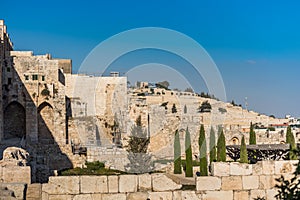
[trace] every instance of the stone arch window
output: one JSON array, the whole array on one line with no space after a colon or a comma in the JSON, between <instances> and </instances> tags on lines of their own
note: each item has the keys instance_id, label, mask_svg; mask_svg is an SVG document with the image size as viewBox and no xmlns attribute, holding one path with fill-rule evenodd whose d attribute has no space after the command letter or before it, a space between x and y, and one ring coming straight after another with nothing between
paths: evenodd
<instances>
[{"instance_id":1,"label":"stone arch window","mask_svg":"<svg viewBox=\"0 0 300 200\"><path fill-rule=\"evenodd\" d=\"M15 101L13 101L5 108L4 113L4 139L19 138L26 136L26 114L25 109L19 102Z\"/></svg>"},{"instance_id":2,"label":"stone arch window","mask_svg":"<svg viewBox=\"0 0 300 200\"><path fill-rule=\"evenodd\" d=\"M47 144L53 144L54 142L53 129L54 131L54 116L53 107L48 103L47 102L43 102L38 108L38 138L40 143Z\"/></svg>"},{"instance_id":3,"label":"stone arch window","mask_svg":"<svg viewBox=\"0 0 300 200\"><path fill-rule=\"evenodd\" d=\"M237 137L233 137L230 142L232 146L233 145L239 145L240 143L238 138Z\"/></svg>"}]
</instances>

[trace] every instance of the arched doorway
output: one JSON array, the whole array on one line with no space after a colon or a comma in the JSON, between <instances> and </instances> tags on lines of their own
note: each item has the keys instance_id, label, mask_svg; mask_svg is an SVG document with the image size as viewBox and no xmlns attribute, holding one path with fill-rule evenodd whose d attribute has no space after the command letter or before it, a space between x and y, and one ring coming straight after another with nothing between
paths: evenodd
<instances>
[{"instance_id":1,"label":"arched doorway","mask_svg":"<svg viewBox=\"0 0 300 200\"><path fill-rule=\"evenodd\" d=\"M54 127L54 117L53 110L52 106L48 103L47 102L43 102L38 108L38 138L40 143L47 144L52 144L54 141L53 133Z\"/></svg>"},{"instance_id":2,"label":"arched doorway","mask_svg":"<svg viewBox=\"0 0 300 200\"><path fill-rule=\"evenodd\" d=\"M26 136L26 115L25 108L19 103L17 101L13 101L5 108L4 113L4 139L19 138L23 138L21 137Z\"/></svg>"},{"instance_id":3,"label":"arched doorway","mask_svg":"<svg viewBox=\"0 0 300 200\"><path fill-rule=\"evenodd\" d=\"M239 145L239 139L237 137L233 137L230 141L231 145Z\"/></svg>"}]
</instances>

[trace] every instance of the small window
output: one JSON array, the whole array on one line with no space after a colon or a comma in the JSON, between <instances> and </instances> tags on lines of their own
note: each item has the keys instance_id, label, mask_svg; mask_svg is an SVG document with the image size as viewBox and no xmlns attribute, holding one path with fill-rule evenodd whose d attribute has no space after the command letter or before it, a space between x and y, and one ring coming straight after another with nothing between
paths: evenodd
<instances>
[{"instance_id":1,"label":"small window","mask_svg":"<svg viewBox=\"0 0 300 200\"><path fill-rule=\"evenodd\" d=\"M32 80L38 80L38 75L32 75Z\"/></svg>"},{"instance_id":2,"label":"small window","mask_svg":"<svg viewBox=\"0 0 300 200\"><path fill-rule=\"evenodd\" d=\"M42 81L45 81L45 76L42 76Z\"/></svg>"},{"instance_id":3,"label":"small window","mask_svg":"<svg viewBox=\"0 0 300 200\"><path fill-rule=\"evenodd\" d=\"M11 70L11 68L9 67L7 67L7 72L10 72Z\"/></svg>"},{"instance_id":4,"label":"small window","mask_svg":"<svg viewBox=\"0 0 300 200\"><path fill-rule=\"evenodd\" d=\"M29 76L27 75L23 75L25 76L25 80L29 80Z\"/></svg>"},{"instance_id":5,"label":"small window","mask_svg":"<svg viewBox=\"0 0 300 200\"><path fill-rule=\"evenodd\" d=\"M9 86L12 82L12 79L10 78L8 78L8 84Z\"/></svg>"}]
</instances>

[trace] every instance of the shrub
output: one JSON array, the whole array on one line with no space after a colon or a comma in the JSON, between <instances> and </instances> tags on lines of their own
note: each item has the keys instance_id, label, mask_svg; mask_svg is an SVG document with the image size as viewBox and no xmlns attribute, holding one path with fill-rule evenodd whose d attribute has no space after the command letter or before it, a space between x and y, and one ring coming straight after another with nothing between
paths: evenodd
<instances>
[{"instance_id":1,"label":"shrub","mask_svg":"<svg viewBox=\"0 0 300 200\"><path fill-rule=\"evenodd\" d=\"M192 158L192 154L191 143L190 134L188 130L188 128L186 129L185 140L185 147L186 151L185 149L186 157L186 171L185 176L188 177L193 177L193 173Z\"/></svg>"},{"instance_id":2,"label":"shrub","mask_svg":"<svg viewBox=\"0 0 300 200\"><path fill-rule=\"evenodd\" d=\"M256 143L256 133L254 131L254 127L251 121L250 128L250 133L249 144L251 145L255 145Z\"/></svg>"},{"instance_id":3,"label":"shrub","mask_svg":"<svg viewBox=\"0 0 300 200\"><path fill-rule=\"evenodd\" d=\"M181 165L181 150L179 134L178 130L177 129L175 133L174 146L174 174L182 174Z\"/></svg>"},{"instance_id":4,"label":"shrub","mask_svg":"<svg viewBox=\"0 0 300 200\"><path fill-rule=\"evenodd\" d=\"M247 149L244 136L242 138L240 150L240 163L248 163L248 156Z\"/></svg>"},{"instance_id":5,"label":"shrub","mask_svg":"<svg viewBox=\"0 0 300 200\"><path fill-rule=\"evenodd\" d=\"M213 162L215 162L217 160L216 157L216 141L215 132L212 126L210 132L210 138L209 136L210 141L209 145L210 153L210 163Z\"/></svg>"},{"instance_id":6,"label":"shrub","mask_svg":"<svg viewBox=\"0 0 300 200\"><path fill-rule=\"evenodd\" d=\"M226 160L226 147L225 136L222 128L220 127L218 132L219 138L218 136L217 149L217 161L220 162L225 162Z\"/></svg>"},{"instance_id":7,"label":"shrub","mask_svg":"<svg viewBox=\"0 0 300 200\"><path fill-rule=\"evenodd\" d=\"M200 172L201 176L206 176L208 175L207 164L207 160L206 153L207 149L206 144L205 132L203 124L202 124L200 128L199 140L199 144L200 160Z\"/></svg>"},{"instance_id":8,"label":"shrub","mask_svg":"<svg viewBox=\"0 0 300 200\"><path fill-rule=\"evenodd\" d=\"M286 143L290 144L289 159L292 160L296 160L297 158L297 156L295 152L297 150L297 146L296 145L294 136L291 130L291 128L292 127L288 126L286 136Z\"/></svg>"}]
</instances>

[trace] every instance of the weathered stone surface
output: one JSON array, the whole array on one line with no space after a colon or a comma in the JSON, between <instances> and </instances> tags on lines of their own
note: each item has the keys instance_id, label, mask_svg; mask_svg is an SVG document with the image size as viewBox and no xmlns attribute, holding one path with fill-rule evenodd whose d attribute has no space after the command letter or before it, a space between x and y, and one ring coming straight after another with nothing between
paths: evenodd
<instances>
[{"instance_id":1,"label":"weathered stone surface","mask_svg":"<svg viewBox=\"0 0 300 200\"><path fill-rule=\"evenodd\" d=\"M287 161L283 160L285 161L276 161L275 164L275 174L278 174L291 173L295 172L298 161L296 160L292 161L294 160L285 160Z\"/></svg>"},{"instance_id":2,"label":"weathered stone surface","mask_svg":"<svg viewBox=\"0 0 300 200\"><path fill-rule=\"evenodd\" d=\"M245 190L254 189L258 189L259 187L259 176L242 176L243 188Z\"/></svg>"},{"instance_id":3,"label":"weathered stone surface","mask_svg":"<svg viewBox=\"0 0 300 200\"><path fill-rule=\"evenodd\" d=\"M181 199L184 200L198 200L202 198L202 194L196 194L196 192L194 191L182 191L181 194ZM174 192L173 194L173 200L174 200Z\"/></svg>"},{"instance_id":4,"label":"weathered stone surface","mask_svg":"<svg viewBox=\"0 0 300 200\"><path fill-rule=\"evenodd\" d=\"M49 200L72 200L73 196L71 195L49 195Z\"/></svg>"},{"instance_id":5,"label":"weathered stone surface","mask_svg":"<svg viewBox=\"0 0 300 200\"><path fill-rule=\"evenodd\" d=\"M181 188L183 186L180 184L176 183L171 179L164 174L153 174L152 177L152 183L153 191L173 191Z\"/></svg>"},{"instance_id":6,"label":"weathered stone surface","mask_svg":"<svg viewBox=\"0 0 300 200\"><path fill-rule=\"evenodd\" d=\"M136 192L137 190L138 181L137 179L137 175L123 175L119 176L119 192L123 193L124 192Z\"/></svg>"},{"instance_id":7,"label":"weathered stone surface","mask_svg":"<svg viewBox=\"0 0 300 200\"><path fill-rule=\"evenodd\" d=\"M127 195L127 199L125 200L140 200L144 199L146 200L148 198L149 194L146 192L137 192L135 193L128 193Z\"/></svg>"},{"instance_id":8,"label":"weathered stone surface","mask_svg":"<svg viewBox=\"0 0 300 200\"><path fill-rule=\"evenodd\" d=\"M118 176L108 176L108 192L111 193L118 193L119 185L118 186L119 180Z\"/></svg>"},{"instance_id":9,"label":"weathered stone surface","mask_svg":"<svg viewBox=\"0 0 300 200\"><path fill-rule=\"evenodd\" d=\"M107 193L108 191L108 189L107 176L81 176L80 179L80 189L81 193Z\"/></svg>"},{"instance_id":10,"label":"weathered stone surface","mask_svg":"<svg viewBox=\"0 0 300 200\"><path fill-rule=\"evenodd\" d=\"M222 190L241 190L242 188L242 177L240 176L230 176L228 177L222 177Z\"/></svg>"},{"instance_id":11,"label":"weathered stone surface","mask_svg":"<svg viewBox=\"0 0 300 200\"><path fill-rule=\"evenodd\" d=\"M259 176L259 189L269 189L273 188L276 184L275 176L271 175L263 175Z\"/></svg>"},{"instance_id":12,"label":"weathered stone surface","mask_svg":"<svg viewBox=\"0 0 300 200\"><path fill-rule=\"evenodd\" d=\"M78 194L80 195L75 195L72 200L94 200L94 197L93 199L92 194Z\"/></svg>"},{"instance_id":13,"label":"weathered stone surface","mask_svg":"<svg viewBox=\"0 0 300 200\"><path fill-rule=\"evenodd\" d=\"M262 165L262 174L267 175L273 175L275 171L275 165L274 161L261 161Z\"/></svg>"},{"instance_id":14,"label":"weathered stone surface","mask_svg":"<svg viewBox=\"0 0 300 200\"><path fill-rule=\"evenodd\" d=\"M226 162L212 162L212 176L229 176L230 170L230 163Z\"/></svg>"},{"instance_id":15,"label":"weathered stone surface","mask_svg":"<svg viewBox=\"0 0 300 200\"><path fill-rule=\"evenodd\" d=\"M149 199L152 200L152 199L155 200L172 200L173 197L172 192L150 192L149 195Z\"/></svg>"},{"instance_id":16,"label":"weathered stone surface","mask_svg":"<svg viewBox=\"0 0 300 200\"><path fill-rule=\"evenodd\" d=\"M149 174L140 174L142 175L138 175L138 179L139 185L138 187L139 191L151 191L152 187L151 175Z\"/></svg>"},{"instance_id":17,"label":"weathered stone surface","mask_svg":"<svg viewBox=\"0 0 300 200\"><path fill-rule=\"evenodd\" d=\"M122 193L124 194L119 193L117 194L102 194L102 200L126 200L126 194Z\"/></svg>"},{"instance_id":18,"label":"weathered stone surface","mask_svg":"<svg viewBox=\"0 0 300 200\"><path fill-rule=\"evenodd\" d=\"M266 196L267 200L276 200L275 196L279 193L278 192L276 189L269 189L271 190L266 190Z\"/></svg>"},{"instance_id":19,"label":"weathered stone surface","mask_svg":"<svg viewBox=\"0 0 300 200\"><path fill-rule=\"evenodd\" d=\"M22 183L0 183L0 187L3 187L9 189L7 190L13 191L14 195L17 199L25 199L24 197L26 184Z\"/></svg>"},{"instance_id":20,"label":"weathered stone surface","mask_svg":"<svg viewBox=\"0 0 300 200\"><path fill-rule=\"evenodd\" d=\"M79 194L79 177L77 176L63 176L61 177L50 177L49 179L49 183L47 184L43 184L42 187L42 191L47 193L50 194Z\"/></svg>"},{"instance_id":21,"label":"weathered stone surface","mask_svg":"<svg viewBox=\"0 0 300 200\"><path fill-rule=\"evenodd\" d=\"M237 200L248 200L249 198L249 192L247 191L234 191L234 198L232 199Z\"/></svg>"},{"instance_id":22,"label":"weathered stone surface","mask_svg":"<svg viewBox=\"0 0 300 200\"><path fill-rule=\"evenodd\" d=\"M251 175L252 173L252 165L248 164L236 163L230 163L230 175L235 175L233 176L240 175Z\"/></svg>"},{"instance_id":23,"label":"weathered stone surface","mask_svg":"<svg viewBox=\"0 0 300 200\"><path fill-rule=\"evenodd\" d=\"M253 175L262 175L263 174L262 163L263 162L259 161L251 167L254 169L252 169L253 173Z\"/></svg>"},{"instance_id":24,"label":"weathered stone surface","mask_svg":"<svg viewBox=\"0 0 300 200\"><path fill-rule=\"evenodd\" d=\"M251 190L250 193L250 199L254 199L259 197L262 198L266 198L266 195L265 190Z\"/></svg>"},{"instance_id":25,"label":"weathered stone surface","mask_svg":"<svg viewBox=\"0 0 300 200\"><path fill-rule=\"evenodd\" d=\"M227 200L233 199L233 191L207 191L207 192L203 194L203 200L225 200L229 199Z\"/></svg>"},{"instance_id":26,"label":"weathered stone surface","mask_svg":"<svg viewBox=\"0 0 300 200\"><path fill-rule=\"evenodd\" d=\"M49 200L49 196L48 193L44 192L42 192L42 200Z\"/></svg>"},{"instance_id":27,"label":"weathered stone surface","mask_svg":"<svg viewBox=\"0 0 300 200\"><path fill-rule=\"evenodd\" d=\"M217 177L206 177L202 176L204 177L197 177L196 182L196 189L197 191L214 190L220 190L221 186L221 178Z\"/></svg>"},{"instance_id":28,"label":"weathered stone surface","mask_svg":"<svg viewBox=\"0 0 300 200\"><path fill-rule=\"evenodd\" d=\"M27 185L26 195L26 199L29 200L38 200L42 199L42 184L36 183L35 184L31 184Z\"/></svg>"},{"instance_id":29,"label":"weathered stone surface","mask_svg":"<svg viewBox=\"0 0 300 200\"><path fill-rule=\"evenodd\" d=\"M25 183L30 184L31 182L31 171L30 166L5 166L7 167L2 167L3 178L3 182L10 183Z\"/></svg>"}]
</instances>

